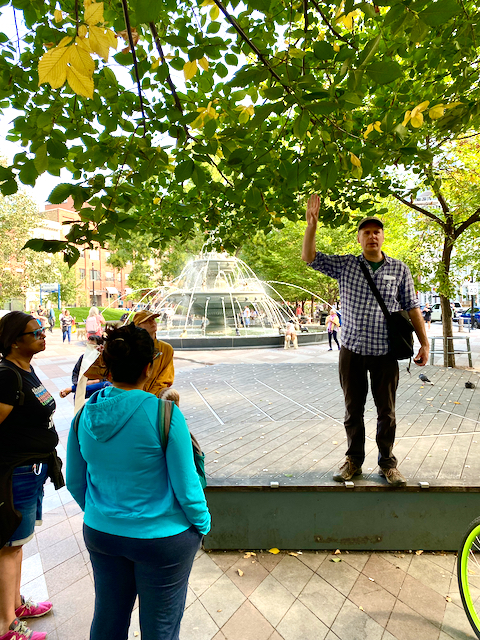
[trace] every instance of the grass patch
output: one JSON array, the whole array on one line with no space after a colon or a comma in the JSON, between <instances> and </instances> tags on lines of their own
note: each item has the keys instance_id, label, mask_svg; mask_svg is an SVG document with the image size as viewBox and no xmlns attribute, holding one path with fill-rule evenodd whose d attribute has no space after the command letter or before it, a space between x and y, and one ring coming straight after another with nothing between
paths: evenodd
<instances>
[{"instance_id":1,"label":"grass patch","mask_svg":"<svg viewBox=\"0 0 480 640\"><path fill-rule=\"evenodd\" d=\"M71 315L75 318L77 322L84 322L88 316L91 307L67 307ZM106 321L111 321L120 320L121 316L125 313L125 309L117 309L111 308L104 310L103 308L99 308L100 314L101 312ZM59 317L60 313L58 309L55 309L56 319L55 327L60 327Z\"/></svg>"}]
</instances>

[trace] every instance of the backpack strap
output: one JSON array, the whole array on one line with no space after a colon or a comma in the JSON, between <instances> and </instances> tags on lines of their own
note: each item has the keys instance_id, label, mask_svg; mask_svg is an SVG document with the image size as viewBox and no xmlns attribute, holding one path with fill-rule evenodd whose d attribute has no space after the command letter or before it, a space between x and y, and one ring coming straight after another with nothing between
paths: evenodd
<instances>
[{"instance_id":1,"label":"backpack strap","mask_svg":"<svg viewBox=\"0 0 480 640\"><path fill-rule=\"evenodd\" d=\"M3 363L0 363L0 369L13 371L12 372L16 375L18 384L18 388L16 394L16 402L17 406L22 406L24 403L25 395L23 392L23 382L22 377L16 368L11 367Z\"/></svg>"},{"instance_id":2,"label":"backpack strap","mask_svg":"<svg viewBox=\"0 0 480 640\"><path fill-rule=\"evenodd\" d=\"M359 259L359 263L365 277L385 317L388 320L391 314L390 314L382 297L372 278L368 269L364 262Z\"/></svg>"},{"instance_id":3,"label":"backpack strap","mask_svg":"<svg viewBox=\"0 0 480 640\"><path fill-rule=\"evenodd\" d=\"M73 420L72 423L73 430L76 435L78 440L78 434L79 424L80 418L84 408L85 408L85 403L75 415ZM100 390L96 391L90 398L90 400L94 399L95 398L99 395L102 390L101 388Z\"/></svg>"},{"instance_id":4,"label":"backpack strap","mask_svg":"<svg viewBox=\"0 0 480 640\"><path fill-rule=\"evenodd\" d=\"M158 427L162 449L165 454L166 451L170 427L171 417L173 409L173 402L169 401L159 400L158 421Z\"/></svg>"}]
</instances>

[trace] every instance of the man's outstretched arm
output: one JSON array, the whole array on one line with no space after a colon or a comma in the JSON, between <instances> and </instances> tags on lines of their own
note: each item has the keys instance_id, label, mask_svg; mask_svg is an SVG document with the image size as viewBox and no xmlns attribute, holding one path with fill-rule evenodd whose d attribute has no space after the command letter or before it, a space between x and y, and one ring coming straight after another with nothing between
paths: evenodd
<instances>
[{"instance_id":1,"label":"man's outstretched arm","mask_svg":"<svg viewBox=\"0 0 480 640\"><path fill-rule=\"evenodd\" d=\"M312 262L315 258L316 254L316 248L315 239L320 206L320 199L318 195L314 194L309 199L307 203L306 216L307 226L304 237L302 251L302 260L308 263Z\"/></svg>"}]
</instances>

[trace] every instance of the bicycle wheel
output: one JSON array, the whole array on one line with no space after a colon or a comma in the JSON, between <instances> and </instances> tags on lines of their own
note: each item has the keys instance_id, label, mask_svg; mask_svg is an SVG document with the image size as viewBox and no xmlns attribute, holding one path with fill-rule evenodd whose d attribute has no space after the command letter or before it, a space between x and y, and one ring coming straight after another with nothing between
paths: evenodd
<instances>
[{"instance_id":1,"label":"bicycle wheel","mask_svg":"<svg viewBox=\"0 0 480 640\"><path fill-rule=\"evenodd\" d=\"M476 635L480 640L480 517L471 522L464 537L458 553L457 564L457 572L459 589L465 612Z\"/></svg>"}]
</instances>

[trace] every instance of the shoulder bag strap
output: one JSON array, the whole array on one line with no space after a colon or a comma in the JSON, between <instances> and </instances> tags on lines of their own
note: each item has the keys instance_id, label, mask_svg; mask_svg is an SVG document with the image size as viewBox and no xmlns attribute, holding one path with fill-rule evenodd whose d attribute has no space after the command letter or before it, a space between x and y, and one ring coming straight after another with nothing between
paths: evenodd
<instances>
[{"instance_id":1,"label":"shoulder bag strap","mask_svg":"<svg viewBox=\"0 0 480 640\"><path fill-rule=\"evenodd\" d=\"M380 293L374 282L368 269L364 262L359 259L359 263L361 268L368 283L386 319L389 320L390 314Z\"/></svg>"},{"instance_id":2,"label":"shoulder bag strap","mask_svg":"<svg viewBox=\"0 0 480 640\"><path fill-rule=\"evenodd\" d=\"M18 386L16 398L17 402L17 406L22 406L24 403L23 382L22 377L16 368L11 367L0 362L0 368L9 370L13 371L17 378Z\"/></svg>"}]
</instances>

